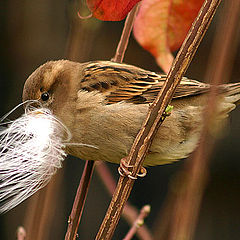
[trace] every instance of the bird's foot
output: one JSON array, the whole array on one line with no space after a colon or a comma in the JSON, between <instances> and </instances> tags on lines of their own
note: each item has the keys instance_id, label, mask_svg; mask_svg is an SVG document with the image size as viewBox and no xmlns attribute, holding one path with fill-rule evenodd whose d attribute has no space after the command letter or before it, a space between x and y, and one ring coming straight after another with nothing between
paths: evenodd
<instances>
[{"instance_id":1,"label":"bird's foot","mask_svg":"<svg viewBox=\"0 0 240 240\"><path fill-rule=\"evenodd\" d=\"M137 177L133 176L132 174L132 170L134 166L132 165L127 164L126 162L126 158L122 158L124 159L121 159L119 168L118 169L119 174L124 177L126 176L131 179L136 180L137 178L138 177L142 177L146 176L147 170L143 167L141 167L140 172L136 175Z\"/></svg>"}]
</instances>

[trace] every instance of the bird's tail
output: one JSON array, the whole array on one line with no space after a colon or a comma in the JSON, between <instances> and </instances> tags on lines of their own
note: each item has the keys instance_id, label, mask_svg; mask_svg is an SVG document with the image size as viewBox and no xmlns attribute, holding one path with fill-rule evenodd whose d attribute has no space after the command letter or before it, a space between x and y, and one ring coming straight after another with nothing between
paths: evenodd
<instances>
[{"instance_id":1,"label":"bird's tail","mask_svg":"<svg viewBox=\"0 0 240 240\"><path fill-rule=\"evenodd\" d=\"M229 84L219 85L220 91L220 97L218 105L218 111L217 118L220 119L218 120L227 118L230 112L236 108L236 107L240 102L240 83L233 83Z\"/></svg>"},{"instance_id":2,"label":"bird's tail","mask_svg":"<svg viewBox=\"0 0 240 240\"><path fill-rule=\"evenodd\" d=\"M225 94L226 97L225 98L227 102L232 103L236 105L240 104L240 82L238 83L225 84L221 86L222 89Z\"/></svg>"}]
</instances>

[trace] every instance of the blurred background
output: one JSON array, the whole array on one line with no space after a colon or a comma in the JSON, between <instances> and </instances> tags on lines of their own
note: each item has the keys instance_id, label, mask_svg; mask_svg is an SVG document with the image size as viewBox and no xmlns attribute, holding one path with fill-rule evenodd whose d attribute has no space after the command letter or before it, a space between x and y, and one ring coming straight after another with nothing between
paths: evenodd
<instances>
[{"instance_id":1,"label":"blurred background","mask_svg":"<svg viewBox=\"0 0 240 240\"><path fill-rule=\"evenodd\" d=\"M94 19L82 20L76 17L80 2L68 0L21 0L2 0L0 18L1 29L0 82L0 117L21 102L22 88L27 77L40 65L49 60L55 60L64 58L82 62L93 60L110 60L114 55L120 37L124 22L104 22ZM217 142L214 153L211 158L210 175L201 207L199 220L194 240L208 239L235 240L239 239L240 233L240 157L239 137L240 133L240 107L231 113L228 125L222 137ZM48 189L45 188L31 198L7 213L0 216L0 239L7 240L16 239L16 229L23 224L32 239L63 239L67 228L67 224L75 194L83 169L84 161L70 156L64 162L64 166L57 174ZM145 221L148 227L157 229L156 223L168 192L169 186L173 187L172 182L177 172L182 168L184 160L170 165L149 168L147 176L136 181L129 201L139 209L146 204L150 204L152 208L150 215ZM78 233L81 240L94 239L111 199L98 175L94 173L89 193ZM221 5L186 75L191 78L203 81L208 65L208 59L216 26L223 7ZM123 62L136 65L149 70L160 72L161 70L156 64L154 58L137 44L132 36ZM238 48L231 76L231 82L240 82L240 48ZM122 239L130 227L122 218L113 239ZM115 179L118 179L117 165L108 164ZM9 117L14 120L24 112L21 107ZM85 16L89 13L84 6L80 13ZM37 204L34 198L38 200Z\"/></svg>"}]
</instances>

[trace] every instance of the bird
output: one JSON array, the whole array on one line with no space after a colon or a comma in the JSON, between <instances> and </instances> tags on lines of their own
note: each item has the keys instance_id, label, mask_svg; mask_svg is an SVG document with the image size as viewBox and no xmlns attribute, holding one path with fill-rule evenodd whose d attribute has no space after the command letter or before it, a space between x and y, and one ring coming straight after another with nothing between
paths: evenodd
<instances>
[{"instance_id":1,"label":"bird","mask_svg":"<svg viewBox=\"0 0 240 240\"><path fill-rule=\"evenodd\" d=\"M82 63L65 60L47 61L35 70L27 79L24 85L22 98L23 102L30 100L38 100L42 106L50 110L68 129L71 134L70 144L66 146L65 152L84 160L103 161L118 163L129 154L131 146L152 103L166 80L166 75L153 72L128 64L109 61L93 61ZM171 102L173 109L157 132L143 164L145 166L152 166L170 163L188 157L198 144L203 124L203 112L211 85L184 77L176 89ZM216 125L224 120L235 107L240 98L240 83L218 85L218 99L216 119ZM92 148L87 145L96 146ZM79 145L73 143L83 143Z\"/></svg>"}]
</instances>

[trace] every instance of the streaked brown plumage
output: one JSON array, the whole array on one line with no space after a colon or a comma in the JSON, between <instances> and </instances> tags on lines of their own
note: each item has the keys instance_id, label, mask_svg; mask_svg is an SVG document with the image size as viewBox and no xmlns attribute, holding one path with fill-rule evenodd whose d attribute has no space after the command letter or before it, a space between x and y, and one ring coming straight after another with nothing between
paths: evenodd
<instances>
[{"instance_id":1,"label":"streaked brown plumage","mask_svg":"<svg viewBox=\"0 0 240 240\"><path fill-rule=\"evenodd\" d=\"M98 149L74 145L67 147L66 152L86 160L100 160L118 163L122 158L126 156L146 114L150 105L163 85L167 77L134 66L106 61L100 61L84 63L78 63L65 60L51 61L39 67L26 81L23 93L23 101L37 99L42 102L45 107L50 108L53 112L68 128L72 134L71 142L95 145ZM197 144L202 124L201 114L210 85L193 80L183 78L174 96L171 104L174 108L170 116L163 123L154 140L144 164L149 165L156 165L168 163L186 157L193 151ZM235 108L235 104L240 98L240 83L223 85L219 86L219 106L217 120L225 118L229 112Z\"/></svg>"}]
</instances>

